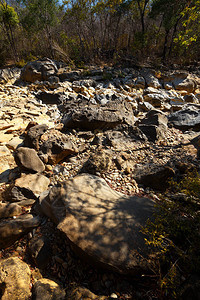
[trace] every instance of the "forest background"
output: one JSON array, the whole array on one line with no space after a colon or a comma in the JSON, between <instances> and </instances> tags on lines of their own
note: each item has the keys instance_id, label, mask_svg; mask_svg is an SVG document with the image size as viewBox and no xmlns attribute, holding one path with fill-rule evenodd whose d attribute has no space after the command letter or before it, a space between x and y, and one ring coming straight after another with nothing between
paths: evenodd
<instances>
[{"instance_id":1,"label":"forest background","mask_svg":"<svg viewBox=\"0 0 200 300\"><path fill-rule=\"evenodd\" d=\"M179 64L198 63L200 56L200 0L70 0L66 1L48 0L12 0L8 1L0 0L0 67L10 62L15 62L18 66L22 66L28 61L41 57L48 57L63 61L71 64L80 66L86 63L93 63L110 62L114 63L125 62L148 62L155 65L175 63Z\"/></svg>"}]
</instances>

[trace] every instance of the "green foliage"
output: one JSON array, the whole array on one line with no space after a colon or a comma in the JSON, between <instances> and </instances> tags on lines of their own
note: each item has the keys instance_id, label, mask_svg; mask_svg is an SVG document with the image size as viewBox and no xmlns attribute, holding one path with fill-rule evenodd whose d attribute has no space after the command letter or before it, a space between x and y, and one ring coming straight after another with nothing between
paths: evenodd
<instances>
[{"instance_id":1,"label":"green foliage","mask_svg":"<svg viewBox=\"0 0 200 300\"><path fill-rule=\"evenodd\" d=\"M17 14L14 8L10 6L5 2L4 1L1 5L0 3L0 23L2 23L6 26L9 26L16 27L19 22L19 19Z\"/></svg>"},{"instance_id":2,"label":"green foliage","mask_svg":"<svg viewBox=\"0 0 200 300\"><path fill-rule=\"evenodd\" d=\"M200 247L200 238L199 234L200 226L200 216L199 212L200 202L200 175L197 173L191 173L178 183L176 182L171 182L170 192L176 193L182 193L179 198L175 196L175 200L171 197L164 195L162 202L158 207L159 211L156 213L154 222L148 221L142 231L147 237L146 242L151 248L154 254L157 268L154 269L159 279L161 294L165 295L170 295L170 299L178 299L178 287L180 286L182 277L186 278L188 274L193 273L200 272L200 259L199 255Z\"/></svg>"}]
</instances>

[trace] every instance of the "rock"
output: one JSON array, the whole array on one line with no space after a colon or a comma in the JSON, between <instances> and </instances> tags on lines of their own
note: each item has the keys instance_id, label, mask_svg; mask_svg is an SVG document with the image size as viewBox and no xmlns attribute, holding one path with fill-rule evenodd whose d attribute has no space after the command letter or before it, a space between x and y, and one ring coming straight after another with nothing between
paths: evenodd
<instances>
[{"instance_id":1,"label":"rock","mask_svg":"<svg viewBox=\"0 0 200 300\"><path fill-rule=\"evenodd\" d=\"M33 291L32 298L34 300L65 300L65 291L55 282L51 280L46 278L42 278L37 281L36 282L33 287Z\"/></svg>"},{"instance_id":2,"label":"rock","mask_svg":"<svg viewBox=\"0 0 200 300\"><path fill-rule=\"evenodd\" d=\"M21 169L31 172L43 172L45 169L45 167L43 163L38 156L36 151L33 149L28 148L24 147L19 147L21 148L18 148L15 154L15 158L16 162Z\"/></svg>"},{"instance_id":3,"label":"rock","mask_svg":"<svg viewBox=\"0 0 200 300\"><path fill-rule=\"evenodd\" d=\"M145 115L147 116L143 119L142 120L139 126L139 129L147 136L149 140L154 142L157 140L159 140L165 138L165 135L167 130L167 126L168 120L165 114L158 110L151 110Z\"/></svg>"},{"instance_id":4,"label":"rock","mask_svg":"<svg viewBox=\"0 0 200 300\"><path fill-rule=\"evenodd\" d=\"M168 119L171 124L176 128L180 129L181 130L188 130L192 128L193 130L198 131L200 130L200 106L195 104L191 105L187 104L180 110L169 115Z\"/></svg>"},{"instance_id":5,"label":"rock","mask_svg":"<svg viewBox=\"0 0 200 300\"><path fill-rule=\"evenodd\" d=\"M0 146L0 157L9 156L11 153L9 149L5 146Z\"/></svg>"},{"instance_id":6,"label":"rock","mask_svg":"<svg viewBox=\"0 0 200 300\"><path fill-rule=\"evenodd\" d=\"M53 129L51 129L44 133L40 138L40 151L48 156L48 162L51 164L55 164L59 162L69 155L74 154L78 152L78 150L76 146L72 140L66 135L57 130Z\"/></svg>"},{"instance_id":7,"label":"rock","mask_svg":"<svg viewBox=\"0 0 200 300\"><path fill-rule=\"evenodd\" d=\"M90 102L84 101L72 103L68 101L67 102L63 109L64 116L63 121L65 128L77 128L86 130L105 129L103 130L113 128L120 124L127 123L133 126L134 122L134 116L131 104L121 99L118 99L114 101L110 101L103 106L96 105Z\"/></svg>"},{"instance_id":8,"label":"rock","mask_svg":"<svg viewBox=\"0 0 200 300\"><path fill-rule=\"evenodd\" d=\"M0 222L0 248L6 248L13 244L13 243L24 235L31 231L34 228L38 227L40 223L40 221L39 217L33 217L32 215L28 214L27 215L23 215L12 220L5 220Z\"/></svg>"},{"instance_id":9,"label":"rock","mask_svg":"<svg viewBox=\"0 0 200 300\"><path fill-rule=\"evenodd\" d=\"M29 82L41 81L48 80L49 77L56 74L58 71L56 64L51 60L47 58L39 60L38 60L27 63L23 68L21 74L21 80Z\"/></svg>"},{"instance_id":10,"label":"rock","mask_svg":"<svg viewBox=\"0 0 200 300\"><path fill-rule=\"evenodd\" d=\"M143 77L139 76L136 80L134 86L134 87L140 89L138 88L144 89L145 87L145 79Z\"/></svg>"},{"instance_id":11,"label":"rock","mask_svg":"<svg viewBox=\"0 0 200 300\"><path fill-rule=\"evenodd\" d=\"M194 80L186 78L187 79L177 78L173 80L173 84L175 88L175 89L180 91L183 90L188 92L191 93L196 89L196 84Z\"/></svg>"},{"instance_id":12,"label":"rock","mask_svg":"<svg viewBox=\"0 0 200 300\"><path fill-rule=\"evenodd\" d=\"M15 137L14 137L10 140L9 141L6 145L9 149L15 150L19 147L22 147L24 139L21 137L17 137L19 136Z\"/></svg>"},{"instance_id":13,"label":"rock","mask_svg":"<svg viewBox=\"0 0 200 300\"><path fill-rule=\"evenodd\" d=\"M157 89L162 87L162 86L158 79L154 76L152 72L145 69L144 68L141 72L145 79L146 83L148 87L152 87Z\"/></svg>"},{"instance_id":14,"label":"rock","mask_svg":"<svg viewBox=\"0 0 200 300\"><path fill-rule=\"evenodd\" d=\"M167 128L166 126L162 125L158 126L154 125L139 125L139 129L147 136L148 140L153 142L158 141L164 139L165 139Z\"/></svg>"},{"instance_id":15,"label":"rock","mask_svg":"<svg viewBox=\"0 0 200 300\"><path fill-rule=\"evenodd\" d=\"M41 124L43 125L37 125L30 127L28 131L27 132L24 143L26 147L35 148L33 149L39 150L39 141L41 136L48 130L48 126L45 124Z\"/></svg>"},{"instance_id":16,"label":"rock","mask_svg":"<svg viewBox=\"0 0 200 300\"><path fill-rule=\"evenodd\" d=\"M19 205L12 203L13 204L7 203L0 203L0 219L5 218L11 217L13 216L20 215L22 213L22 209Z\"/></svg>"},{"instance_id":17,"label":"rock","mask_svg":"<svg viewBox=\"0 0 200 300\"><path fill-rule=\"evenodd\" d=\"M65 233L66 237L72 242L79 254L90 259L90 262L94 261L122 273L138 273L147 271L149 267L147 258L148 256L148 250L141 232L141 226L144 226L147 219L152 217L154 210L154 203L151 199L134 196L129 197L111 189L102 178L87 174L81 174L72 179L68 180L63 186L52 188L49 194L41 200L41 207L45 214L49 217L57 224L58 229Z\"/></svg>"},{"instance_id":18,"label":"rock","mask_svg":"<svg viewBox=\"0 0 200 300\"><path fill-rule=\"evenodd\" d=\"M15 184L11 191L11 195L12 201L19 201L31 199L37 200L37 199L40 195L42 193L48 189L48 185L50 184L50 180L46 177L44 175L38 174L28 174L16 179Z\"/></svg>"},{"instance_id":19,"label":"rock","mask_svg":"<svg viewBox=\"0 0 200 300\"><path fill-rule=\"evenodd\" d=\"M79 71L73 71L69 72L64 70L65 71L60 72L62 71L59 71L59 74L58 74L61 81L69 80L72 81L78 80L80 78L81 72Z\"/></svg>"},{"instance_id":20,"label":"rock","mask_svg":"<svg viewBox=\"0 0 200 300\"><path fill-rule=\"evenodd\" d=\"M5 69L1 69L0 72L0 83L3 84L4 84L12 80L13 81L14 81L18 78L20 73L20 69L16 68L7 68Z\"/></svg>"},{"instance_id":21,"label":"rock","mask_svg":"<svg viewBox=\"0 0 200 300\"><path fill-rule=\"evenodd\" d=\"M0 289L1 299L4 300L23 300L27 299L28 300L31 295L30 289L31 279L31 272L29 266L24 262L20 259L16 257L11 257L9 258L1 261L0 264Z\"/></svg>"},{"instance_id":22,"label":"rock","mask_svg":"<svg viewBox=\"0 0 200 300\"><path fill-rule=\"evenodd\" d=\"M113 162L112 161L112 153L104 150L103 149L99 149L101 150L98 150L94 153L91 154L88 160L84 165L80 172L83 172L93 174L97 174L98 172L102 173L101 172L109 171L109 170L111 167Z\"/></svg>"},{"instance_id":23,"label":"rock","mask_svg":"<svg viewBox=\"0 0 200 300\"><path fill-rule=\"evenodd\" d=\"M171 168L167 166L162 167L158 167L151 170L150 168L150 171L147 165L146 169L144 165L142 170L138 170L136 175L134 176L136 181L139 183L143 184L144 186L152 188L158 190L165 191L168 186L168 181L175 175L175 171Z\"/></svg>"},{"instance_id":24,"label":"rock","mask_svg":"<svg viewBox=\"0 0 200 300\"><path fill-rule=\"evenodd\" d=\"M55 104L59 105L63 103L63 102L66 98L66 96L62 93L57 93L46 91L41 91L37 93L36 96L40 101L41 99L43 103L48 104Z\"/></svg>"},{"instance_id":25,"label":"rock","mask_svg":"<svg viewBox=\"0 0 200 300\"><path fill-rule=\"evenodd\" d=\"M31 256L34 262L40 269L43 268L47 267L48 264L52 256L52 251L50 243L50 241L46 238L36 235L30 241L28 245L28 249Z\"/></svg>"},{"instance_id":26,"label":"rock","mask_svg":"<svg viewBox=\"0 0 200 300\"><path fill-rule=\"evenodd\" d=\"M107 297L103 296L98 296L93 293L88 289L84 287L78 287L70 289L67 293L67 299L76 300L89 300L87 299L102 300L107 299Z\"/></svg>"}]
</instances>

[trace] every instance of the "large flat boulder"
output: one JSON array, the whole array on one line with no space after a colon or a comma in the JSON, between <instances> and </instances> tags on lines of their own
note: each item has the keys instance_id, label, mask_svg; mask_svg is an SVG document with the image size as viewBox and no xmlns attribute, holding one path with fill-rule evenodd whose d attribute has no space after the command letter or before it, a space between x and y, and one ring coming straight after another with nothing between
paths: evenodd
<instances>
[{"instance_id":1,"label":"large flat boulder","mask_svg":"<svg viewBox=\"0 0 200 300\"><path fill-rule=\"evenodd\" d=\"M134 117L132 105L126 101L121 99L117 99L113 101L110 101L104 105L95 104L87 101L68 101L63 105L62 110L64 116L63 121L65 128L77 128L86 130L105 129L110 129L115 127L120 124L129 123L127 124L134 125Z\"/></svg>"},{"instance_id":2,"label":"large flat boulder","mask_svg":"<svg viewBox=\"0 0 200 300\"><path fill-rule=\"evenodd\" d=\"M77 251L86 258L88 258L92 261L122 273L139 273L149 270L148 255L148 248L145 244L144 237L141 231L141 227L145 225L147 219L152 217L154 210L154 202L148 198L133 196L129 197L116 191L112 190L102 178L93 175L85 174L81 174L72 179L68 180L66 183L59 187L53 187L47 196L44 196L41 200L41 205L43 212L57 224L58 229L65 233L67 239L71 241Z\"/></svg>"}]
</instances>

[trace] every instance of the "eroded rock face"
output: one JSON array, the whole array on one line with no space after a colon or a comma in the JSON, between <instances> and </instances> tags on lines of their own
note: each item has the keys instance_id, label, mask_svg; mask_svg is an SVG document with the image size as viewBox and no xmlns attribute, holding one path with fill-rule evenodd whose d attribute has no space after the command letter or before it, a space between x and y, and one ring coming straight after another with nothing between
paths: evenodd
<instances>
[{"instance_id":1,"label":"eroded rock face","mask_svg":"<svg viewBox=\"0 0 200 300\"><path fill-rule=\"evenodd\" d=\"M16 257L11 257L0 262L0 283L1 299L4 300L28 300L31 295L30 289L31 277L31 272L29 266L20 259Z\"/></svg>"},{"instance_id":2,"label":"eroded rock face","mask_svg":"<svg viewBox=\"0 0 200 300\"><path fill-rule=\"evenodd\" d=\"M57 73L58 69L56 65L52 60L48 59L40 59L42 60L38 60L31 62L27 63L22 70L21 75L21 79L28 82L34 82L38 80L39 81L47 80L50 76L54 75Z\"/></svg>"},{"instance_id":3,"label":"eroded rock face","mask_svg":"<svg viewBox=\"0 0 200 300\"><path fill-rule=\"evenodd\" d=\"M148 250L145 244L143 235L140 230L144 226L147 219L152 217L154 210L154 202L147 198L141 198L136 196L130 197L124 195L111 189L102 178L93 175L83 174L67 181L62 187L56 187L52 188L48 196L41 201L41 206L45 214L53 220L58 225L58 229L65 233L66 235L80 252L94 261L102 264L108 268L111 268L123 273L137 273L143 270L147 270L149 266L146 259L148 255Z\"/></svg>"}]
</instances>

